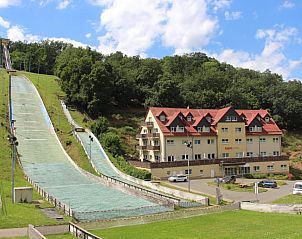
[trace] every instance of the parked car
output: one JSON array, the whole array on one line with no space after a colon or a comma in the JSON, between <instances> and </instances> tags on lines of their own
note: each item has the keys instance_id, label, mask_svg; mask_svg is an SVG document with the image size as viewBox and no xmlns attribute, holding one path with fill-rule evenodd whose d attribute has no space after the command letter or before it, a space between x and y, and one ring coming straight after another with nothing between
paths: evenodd
<instances>
[{"instance_id":1,"label":"parked car","mask_svg":"<svg viewBox=\"0 0 302 239\"><path fill-rule=\"evenodd\" d=\"M277 182L273 180L263 180L259 182L258 181L258 185L259 187L270 188L276 188L277 186Z\"/></svg>"},{"instance_id":2,"label":"parked car","mask_svg":"<svg viewBox=\"0 0 302 239\"><path fill-rule=\"evenodd\" d=\"M167 179L171 182L186 182L188 179L189 178L185 175L174 175L172 176L171 176Z\"/></svg>"},{"instance_id":3,"label":"parked car","mask_svg":"<svg viewBox=\"0 0 302 239\"><path fill-rule=\"evenodd\" d=\"M226 176L223 178L222 178L221 182L224 183L228 183L226 184L232 183L233 185L236 181L236 176L234 175L230 175L232 176Z\"/></svg>"},{"instance_id":4,"label":"parked car","mask_svg":"<svg viewBox=\"0 0 302 239\"><path fill-rule=\"evenodd\" d=\"M296 182L294 185L293 190L293 194L302 194L302 182Z\"/></svg>"}]
</instances>

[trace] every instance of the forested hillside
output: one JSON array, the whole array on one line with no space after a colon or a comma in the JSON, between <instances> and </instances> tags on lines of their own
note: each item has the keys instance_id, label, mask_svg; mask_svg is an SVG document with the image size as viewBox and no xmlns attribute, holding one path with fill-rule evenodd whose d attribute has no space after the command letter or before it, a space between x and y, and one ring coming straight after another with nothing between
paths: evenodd
<instances>
[{"instance_id":1,"label":"forested hillside","mask_svg":"<svg viewBox=\"0 0 302 239\"><path fill-rule=\"evenodd\" d=\"M202 53L194 53L181 56L168 56L161 59L141 58L137 56L130 57L119 52L106 56L90 49L75 48L65 43L44 41L46 42L29 44L18 42L11 44L11 52L14 68L43 73L54 74L58 76L62 88L66 93L69 102L75 104L95 118L106 113L112 108L159 106L174 107L209 108L219 108L231 105L237 108L254 109L268 109L279 124L284 128L297 130L302 128L302 85L300 81L293 81L285 82L280 75L272 73L268 70L262 73L252 70L237 68L209 57Z\"/></svg>"}]
</instances>

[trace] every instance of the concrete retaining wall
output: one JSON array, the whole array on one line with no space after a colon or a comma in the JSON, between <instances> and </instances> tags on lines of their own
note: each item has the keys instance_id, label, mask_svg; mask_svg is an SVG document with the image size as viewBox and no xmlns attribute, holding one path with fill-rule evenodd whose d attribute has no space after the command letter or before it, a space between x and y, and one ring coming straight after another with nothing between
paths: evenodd
<instances>
[{"instance_id":1,"label":"concrete retaining wall","mask_svg":"<svg viewBox=\"0 0 302 239\"><path fill-rule=\"evenodd\" d=\"M191 217L208 214L213 213L218 213L226 211L239 210L240 208L240 203L235 203L222 206L216 206L204 208L193 208L165 213L157 214L153 214L139 217L108 220L96 221L79 223L80 226L88 230L116 227L143 224L165 220L171 220Z\"/></svg>"},{"instance_id":2,"label":"concrete retaining wall","mask_svg":"<svg viewBox=\"0 0 302 239\"><path fill-rule=\"evenodd\" d=\"M42 235L33 225L29 225L28 228L28 235L30 239L48 239Z\"/></svg>"},{"instance_id":3,"label":"concrete retaining wall","mask_svg":"<svg viewBox=\"0 0 302 239\"><path fill-rule=\"evenodd\" d=\"M290 204L286 205L280 204L281 205L273 204L264 204L245 202L241 202L240 207L241 205L241 209L253 211L263 212L276 213L283 213L298 214L302 214L302 204Z\"/></svg>"},{"instance_id":4,"label":"concrete retaining wall","mask_svg":"<svg viewBox=\"0 0 302 239\"><path fill-rule=\"evenodd\" d=\"M39 231L41 234L45 235L62 234L69 232L69 226L68 224L64 224L64 225L45 226L36 226L35 229Z\"/></svg>"}]
</instances>

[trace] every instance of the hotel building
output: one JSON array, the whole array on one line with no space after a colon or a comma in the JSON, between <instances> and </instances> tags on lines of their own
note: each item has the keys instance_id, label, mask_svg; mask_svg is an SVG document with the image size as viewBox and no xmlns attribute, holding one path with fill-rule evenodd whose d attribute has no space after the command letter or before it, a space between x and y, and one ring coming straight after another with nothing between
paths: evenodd
<instances>
[{"instance_id":1,"label":"hotel building","mask_svg":"<svg viewBox=\"0 0 302 239\"><path fill-rule=\"evenodd\" d=\"M177 174L185 174L189 173L191 177L199 178L206 177L219 177L227 175L240 175L258 173L278 173L287 174L289 169L288 156L281 155L281 140L282 132L266 110L237 110L232 107L220 109L202 109L168 108L151 107L148 112L139 135L137 135L139 142L138 146L140 161L144 162L151 171L153 176L164 178Z\"/></svg>"}]
</instances>

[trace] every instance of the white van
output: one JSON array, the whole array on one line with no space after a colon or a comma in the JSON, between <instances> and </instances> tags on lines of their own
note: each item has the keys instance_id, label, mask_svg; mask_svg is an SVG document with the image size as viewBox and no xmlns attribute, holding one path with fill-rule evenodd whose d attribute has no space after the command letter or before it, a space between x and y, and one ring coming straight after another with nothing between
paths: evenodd
<instances>
[{"instance_id":1,"label":"white van","mask_svg":"<svg viewBox=\"0 0 302 239\"><path fill-rule=\"evenodd\" d=\"M302 182L296 182L294 185L293 190L293 194L302 194Z\"/></svg>"}]
</instances>

